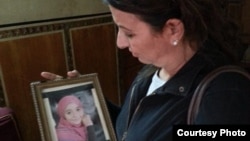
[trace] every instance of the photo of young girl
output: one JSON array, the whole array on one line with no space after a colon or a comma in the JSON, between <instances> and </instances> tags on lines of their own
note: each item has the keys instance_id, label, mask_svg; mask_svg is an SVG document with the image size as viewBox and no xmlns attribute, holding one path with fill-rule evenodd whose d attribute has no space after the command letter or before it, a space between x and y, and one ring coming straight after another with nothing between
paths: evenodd
<instances>
[{"instance_id":1,"label":"photo of young girl","mask_svg":"<svg viewBox=\"0 0 250 141\"><path fill-rule=\"evenodd\" d=\"M95 141L95 132L94 128L93 123L89 115L88 115L84 112L84 108L81 102L76 96L72 95L70 95L62 97L57 106L57 113L60 117L58 125L56 126L56 130L58 141Z\"/></svg>"},{"instance_id":2,"label":"photo of young girl","mask_svg":"<svg viewBox=\"0 0 250 141\"><path fill-rule=\"evenodd\" d=\"M98 81L94 81L95 83L89 80L84 80L90 77L94 77L90 80L94 79L95 74L93 75L87 75L79 79L70 79L64 80L45 83L33 83L32 87L34 94L33 92L35 106L36 106L38 121L41 133L41 137L43 141L48 141L46 140L55 141L111 141L109 140L115 141L115 135L112 127L112 123L110 119L108 111L106 108L105 102L99 86Z\"/></svg>"}]
</instances>

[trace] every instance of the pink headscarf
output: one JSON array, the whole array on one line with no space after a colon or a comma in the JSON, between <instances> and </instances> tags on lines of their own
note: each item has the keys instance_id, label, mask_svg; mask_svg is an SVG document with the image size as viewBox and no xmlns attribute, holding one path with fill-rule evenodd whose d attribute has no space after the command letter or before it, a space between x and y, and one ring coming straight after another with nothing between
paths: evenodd
<instances>
[{"instance_id":1,"label":"pink headscarf","mask_svg":"<svg viewBox=\"0 0 250 141\"><path fill-rule=\"evenodd\" d=\"M82 103L81 102L76 96L70 95L68 96L64 96L59 102L58 101L57 112L60 117L60 119L56 130L59 141L62 140L80 141L86 141L87 139L87 133L86 128L83 124L77 125L73 125L67 121L64 117L64 111L68 104L73 103L77 104L78 106L83 107Z\"/></svg>"}]
</instances>

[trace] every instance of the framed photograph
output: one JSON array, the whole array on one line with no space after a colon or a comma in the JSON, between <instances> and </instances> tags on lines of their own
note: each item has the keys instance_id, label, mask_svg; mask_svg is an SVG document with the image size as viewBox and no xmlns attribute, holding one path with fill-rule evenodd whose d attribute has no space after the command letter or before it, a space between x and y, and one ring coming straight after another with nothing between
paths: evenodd
<instances>
[{"instance_id":1,"label":"framed photograph","mask_svg":"<svg viewBox=\"0 0 250 141\"><path fill-rule=\"evenodd\" d=\"M102 92L97 73L83 75L79 77L70 79L63 79L51 81L41 82L32 82L31 84L32 94L39 126L41 134L42 141L54 141L74 139L78 140L87 141L116 141L115 135L110 116L109 115L106 103Z\"/></svg>"}]
</instances>

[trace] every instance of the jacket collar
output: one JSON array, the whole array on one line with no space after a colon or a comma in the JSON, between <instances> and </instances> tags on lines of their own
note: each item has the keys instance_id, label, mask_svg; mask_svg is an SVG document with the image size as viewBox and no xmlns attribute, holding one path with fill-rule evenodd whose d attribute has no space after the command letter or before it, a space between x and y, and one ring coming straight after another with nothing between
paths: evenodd
<instances>
[{"instance_id":1,"label":"jacket collar","mask_svg":"<svg viewBox=\"0 0 250 141\"><path fill-rule=\"evenodd\" d=\"M199 54L195 54L189 61L189 62L182 67L177 73L176 75L169 80L161 87L154 91L157 94L164 94L169 93L175 95L186 96L187 94L190 90L198 76L200 71L204 68L205 65L202 58ZM140 97L144 97L144 93L148 92L145 89L145 87L149 87L149 86L152 81L152 79L153 75L158 68L155 67L151 65L146 65L140 72L134 82L134 84L140 84L136 86L138 91L139 90L142 95L143 92L143 95L138 96Z\"/></svg>"},{"instance_id":2,"label":"jacket collar","mask_svg":"<svg viewBox=\"0 0 250 141\"><path fill-rule=\"evenodd\" d=\"M206 42L200 49L176 74L161 87L156 90L155 89L155 93L160 94L164 94L168 93L170 94L182 96L186 96L190 91L194 91L194 90L204 76L213 69L219 66L221 66L229 63L228 60L227 56L222 52L220 50L213 42ZM142 93L146 92L148 90L144 90L146 84L147 88L150 84L154 73L158 68L154 67L155 66L147 65L149 66L145 67L143 71L141 71L136 79L135 83L140 83L139 89L140 89Z\"/></svg>"},{"instance_id":3,"label":"jacket collar","mask_svg":"<svg viewBox=\"0 0 250 141\"><path fill-rule=\"evenodd\" d=\"M169 80L161 87L155 91L156 93L161 94L169 93L174 95L185 96L191 91L193 86L198 83L196 81L201 79L203 75L202 71L205 67L206 66L203 60L204 60L199 54L195 54L189 62L177 72L177 74Z\"/></svg>"}]
</instances>

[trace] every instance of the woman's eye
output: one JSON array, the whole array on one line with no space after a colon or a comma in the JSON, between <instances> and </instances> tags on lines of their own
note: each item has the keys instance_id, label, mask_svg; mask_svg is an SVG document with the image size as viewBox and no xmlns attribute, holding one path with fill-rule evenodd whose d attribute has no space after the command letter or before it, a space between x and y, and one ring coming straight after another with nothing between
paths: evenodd
<instances>
[{"instance_id":1,"label":"woman's eye","mask_svg":"<svg viewBox=\"0 0 250 141\"><path fill-rule=\"evenodd\" d=\"M131 38L135 35L131 34L127 34L125 35L129 38Z\"/></svg>"}]
</instances>

